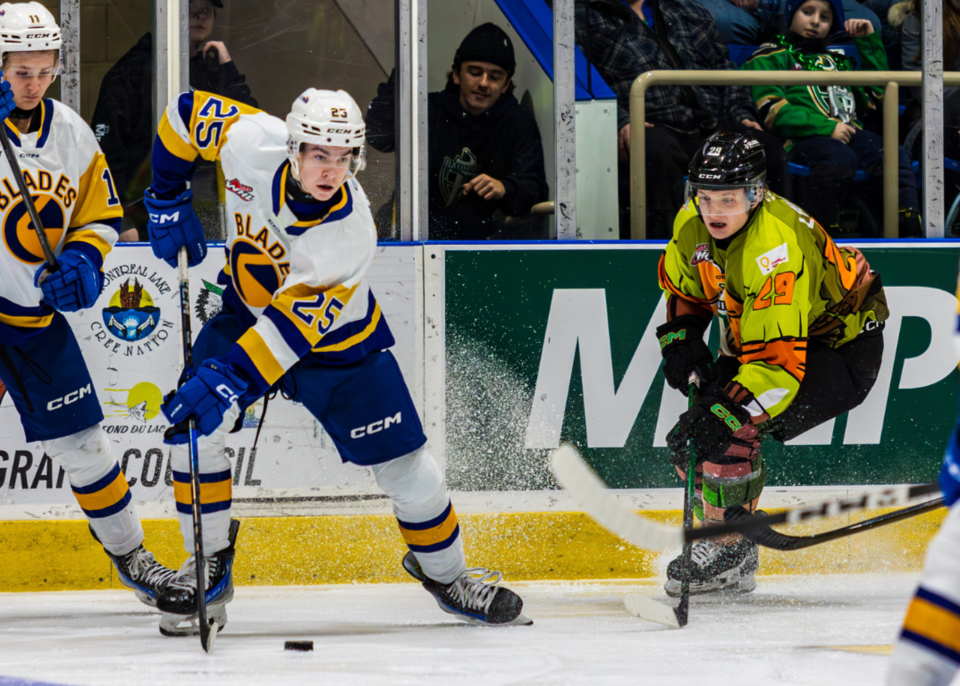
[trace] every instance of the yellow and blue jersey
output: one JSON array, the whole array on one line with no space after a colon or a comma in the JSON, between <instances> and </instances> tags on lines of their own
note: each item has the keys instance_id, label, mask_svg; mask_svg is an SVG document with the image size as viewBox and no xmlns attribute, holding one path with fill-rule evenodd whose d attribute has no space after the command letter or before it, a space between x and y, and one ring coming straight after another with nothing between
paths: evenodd
<instances>
[{"instance_id":1,"label":"yellow and blue jersey","mask_svg":"<svg viewBox=\"0 0 960 686\"><path fill-rule=\"evenodd\" d=\"M170 103L160 123L153 153L154 191L168 198L181 191L192 176L197 158L221 161L226 181L227 238L224 265L218 281L225 286L224 305L234 311L245 331L226 358L250 379L257 394L263 393L300 359L309 356L322 363L334 365L353 363L368 353L390 347L395 342L365 276L376 250L376 232L368 200L358 181L350 178L329 201L313 207L307 216L288 193L287 128L282 120L221 96L197 91L183 94Z\"/></svg>"},{"instance_id":2,"label":"yellow and blue jersey","mask_svg":"<svg viewBox=\"0 0 960 686\"><path fill-rule=\"evenodd\" d=\"M50 245L55 255L70 249L83 251L99 269L119 236L123 210L107 164L92 131L76 112L59 102L47 99L40 103L41 124L37 132L21 134L9 120L3 122ZM38 335L51 326L54 309L42 301L42 290L34 285L34 274L46 259L22 198L12 169L4 156L0 160L0 229L4 243L0 249L0 340L11 345L17 345Z\"/></svg>"}]
</instances>

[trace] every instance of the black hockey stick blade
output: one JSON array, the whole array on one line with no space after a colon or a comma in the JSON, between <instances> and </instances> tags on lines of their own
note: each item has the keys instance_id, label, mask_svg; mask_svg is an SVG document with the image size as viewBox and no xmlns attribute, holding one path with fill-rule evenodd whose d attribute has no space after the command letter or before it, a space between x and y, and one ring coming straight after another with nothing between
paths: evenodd
<instances>
[{"instance_id":1,"label":"black hockey stick blade","mask_svg":"<svg viewBox=\"0 0 960 686\"><path fill-rule=\"evenodd\" d=\"M897 522L929 512L945 506L944 499L940 497L928 502L918 504L837 529L807 536L792 536L781 533L766 526L763 515L756 517L741 507L732 508L725 513L725 521L740 521L746 518L755 519L763 525L758 528L743 531L743 536L762 546L782 551L791 551L798 550L859 533Z\"/></svg>"},{"instance_id":2,"label":"black hockey stick blade","mask_svg":"<svg viewBox=\"0 0 960 686\"><path fill-rule=\"evenodd\" d=\"M0 125L0 143L12 171L20 193L36 233L47 263L47 271L52 273L59 270L60 266L53 252L29 191L26 186L23 175L10 141L5 125Z\"/></svg>"},{"instance_id":3,"label":"black hockey stick blade","mask_svg":"<svg viewBox=\"0 0 960 686\"><path fill-rule=\"evenodd\" d=\"M904 505L917 498L941 492L937 483L881 487L866 492L859 497L843 500L830 500L772 515L760 522L753 519L684 531L682 527L659 524L631 510L619 502L616 496L585 462L575 447L565 443L552 453L550 459L551 468L560 485L571 494L588 515L614 534L638 547L650 550L667 550L681 548L685 542L732 533L738 533L773 524L786 523L790 524L835 516L864 509L874 509Z\"/></svg>"}]
</instances>

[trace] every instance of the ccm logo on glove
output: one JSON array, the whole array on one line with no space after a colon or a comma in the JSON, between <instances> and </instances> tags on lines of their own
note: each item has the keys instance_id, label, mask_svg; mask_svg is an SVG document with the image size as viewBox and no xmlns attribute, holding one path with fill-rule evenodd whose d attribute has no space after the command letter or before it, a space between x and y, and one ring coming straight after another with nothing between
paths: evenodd
<instances>
[{"instance_id":1,"label":"ccm logo on glove","mask_svg":"<svg viewBox=\"0 0 960 686\"><path fill-rule=\"evenodd\" d=\"M169 222L179 222L179 212L176 212L172 214L150 214L150 220L157 224L163 224Z\"/></svg>"},{"instance_id":2,"label":"ccm logo on glove","mask_svg":"<svg viewBox=\"0 0 960 686\"><path fill-rule=\"evenodd\" d=\"M217 392L220 396L227 400L228 403L232 403L238 400L238 395L230 387L225 384L221 384L216 387Z\"/></svg>"}]
</instances>

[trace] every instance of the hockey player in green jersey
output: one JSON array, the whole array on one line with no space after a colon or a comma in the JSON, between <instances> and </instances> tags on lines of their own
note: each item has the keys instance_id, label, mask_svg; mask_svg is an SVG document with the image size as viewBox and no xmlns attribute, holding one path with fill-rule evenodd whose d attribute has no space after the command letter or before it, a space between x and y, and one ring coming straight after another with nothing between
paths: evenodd
<instances>
[{"instance_id":1,"label":"hockey player in green jersey","mask_svg":"<svg viewBox=\"0 0 960 686\"><path fill-rule=\"evenodd\" d=\"M766 165L761 145L749 135L718 133L707 140L690 162L685 204L675 219L673 235L661 258L658 277L667 302L667 322L657 329L668 384L686 394L692 373L699 385L699 402L682 415L667 439L678 470L685 477L688 444L694 448L697 461L697 515L708 523L722 522L725 509L739 505L754 513L766 478L760 443L766 435L783 443L861 404L871 389L880 369L883 346L882 330L888 311L881 281L857 249L838 247L820 225L800 208L765 189ZM753 590L758 562L757 546L739 535L698 541L692 550L691 593ZM715 359L703 337L715 314L720 322L719 356ZM679 558L669 564L666 591L678 595L683 567Z\"/></svg>"},{"instance_id":2,"label":"hockey player in green jersey","mask_svg":"<svg viewBox=\"0 0 960 686\"><path fill-rule=\"evenodd\" d=\"M865 129L858 116L876 109L875 102L884 96L880 88L790 84L751 87L764 129L782 139L790 161L807 166L811 172L810 177L797 179L797 198L800 204L826 228L838 225L840 207L850 182L858 171L866 171L871 178L853 189L869 208L882 208L883 141L881 137ZM844 71L856 68L853 58L827 50L827 38L844 30L853 38L863 70L887 70L888 66L881 39L868 20L845 20L840 0L787 0L789 28L761 47L741 68L745 70ZM899 182L900 232L902 236L921 235L916 182L909 153L899 150Z\"/></svg>"}]
</instances>

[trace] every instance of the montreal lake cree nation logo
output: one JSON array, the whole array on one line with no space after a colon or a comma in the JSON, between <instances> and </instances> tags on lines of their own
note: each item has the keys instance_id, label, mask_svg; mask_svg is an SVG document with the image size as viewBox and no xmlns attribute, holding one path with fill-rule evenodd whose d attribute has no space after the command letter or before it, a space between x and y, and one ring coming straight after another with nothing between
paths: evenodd
<instances>
[{"instance_id":1,"label":"montreal lake cree nation logo","mask_svg":"<svg viewBox=\"0 0 960 686\"><path fill-rule=\"evenodd\" d=\"M149 336L155 330L160 319L160 308L155 306L152 297L135 276L123 282L110 299L110 305L102 310L103 322L111 334L122 341L139 341Z\"/></svg>"}]
</instances>

